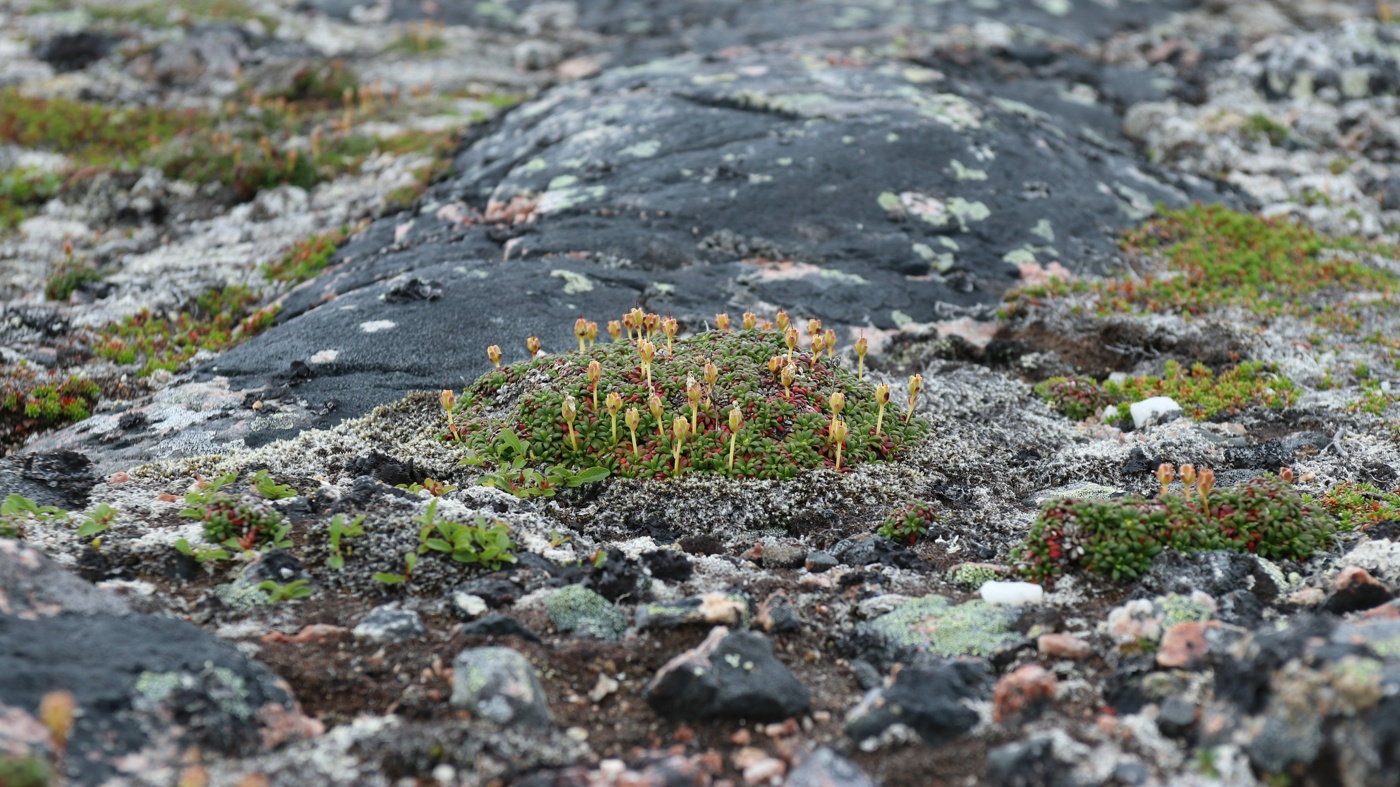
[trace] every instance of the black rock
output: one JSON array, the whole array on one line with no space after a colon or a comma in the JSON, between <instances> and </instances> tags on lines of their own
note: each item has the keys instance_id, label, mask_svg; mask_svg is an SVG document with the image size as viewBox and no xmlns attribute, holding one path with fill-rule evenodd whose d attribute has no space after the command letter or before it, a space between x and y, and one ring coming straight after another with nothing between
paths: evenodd
<instances>
[{"instance_id":1,"label":"black rock","mask_svg":"<svg viewBox=\"0 0 1400 787\"><path fill-rule=\"evenodd\" d=\"M64 507L71 509L86 507L89 492L97 482L91 460L84 454L70 450L58 450L49 452L25 454L18 457L20 476L27 480L45 486L66 501Z\"/></svg>"},{"instance_id":2,"label":"black rock","mask_svg":"<svg viewBox=\"0 0 1400 787\"><path fill-rule=\"evenodd\" d=\"M1334 582L1334 590L1325 603L1322 609L1337 615L1366 610L1382 605L1394 598L1394 593L1388 586L1376 579L1363 569L1355 566L1349 566L1341 571Z\"/></svg>"},{"instance_id":3,"label":"black rock","mask_svg":"<svg viewBox=\"0 0 1400 787\"><path fill-rule=\"evenodd\" d=\"M1263 619L1263 605L1257 596L1248 591L1238 590L1229 593L1217 599L1218 607L1215 617L1222 622L1248 629L1252 629L1261 623Z\"/></svg>"},{"instance_id":4,"label":"black rock","mask_svg":"<svg viewBox=\"0 0 1400 787\"><path fill-rule=\"evenodd\" d=\"M516 582L500 577L484 577L468 581L457 587L457 592L480 597L490 607L494 608L512 604L516 600L524 595L523 588Z\"/></svg>"},{"instance_id":5,"label":"black rock","mask_svg":"<svg viewBox=\"0 0 1400 787\"><path fill-rule=\"evenodd\" d=\"M1385 520L1373 524L1366 528L1363 532L1368 539L1377 540L1387 540L1394 541L1400 538L1400 520Z\"/></svg>"},{"instance_id":6,"label":"black rock","mask_svg":"<svg viewBox=\"0 0 1400 787\"><path fill-rule=\"evenodd\" d=\"M34 53L37 58L47 63L60 73L82 69L104 57L112 51L120 40L116 35L91 31L58 34L35 48Z\"/></svg>"},{"instance_id":7,"label":"black rock","mask_svg":"<svg viewBox=\"0 0 1400 787\"><path fill-rule=\"evenodd\" d=\"M683 552L668 549L648 552L641 555L641 559L653 578L673 582L685 582L693 575L694 567L689 557Z\"/></svg>"},{"instance_id":8,"label":"black rock","mask_svg":"<svg viewBox=\"0 0 1400 787\"><path fill-rule=\"evenodd\" d=\"M285 550L275 548L263 554L243 572L243 578L247 583L256 584L266 581L271 581L281 585L300 580L309 580L310 576L299 559Z\"/></svg>"},{"instance_id":9,"label":"black rock","mask_svg":"<svg viewBox=\"0 0 1400 787\"><path fill-rule=\"evenodd\" d=\"M1276 472L1281 468L1292 464L1296 458L1293 452L1288 450L1280 440L1275 439L1256 444L1244 446L1231 446L1226 449L1226 459L1234 468L1266 470Z\"/></svg>"},{"instance_id":10,"label":"black rock","mask_svg":"<svg viewBox=\"0 0 1400 787\"><path fill-rule=\"evenodd\" d=\"M611 550L600 564L595 564L591 567L585 585L610 601L617 602L623 599L637 599L643 594L645 581L640 564L636 561L628 558L619 551Z\"/></svg>"},{"instance_id":11,"label":"black rock","mask_svg":"<svg viewBox=\"0 0 1400 787\"><path fill-rule=\"evenodd\" d=\"M871 690L848 715L845 730L852 739L861 741L877 736L892 724L901 723L913 729L927 744L936 745L954 739L975 727L979 718L978 713L966 705L964 701L985 696L990 683L990 673L984 661L938 661L919 663L900 670L891 685Z\"/></svg>"},{"instance_id":12,"label":"black rock","mask_svg":"<svg viewBox=\"0 0 1400 787\"><path fill-rule=\"evenodd\" d=\"M391 486L421 482L426 476L410 463L404 463L373 450L370 454L354 457L347 466L347 470L356 476L368 475L379 481Z\"/></svg>"},{"instance_id":13,"label":"black rock","mask_svg":"<svg viewBox=\"0 0 1400 787\"><path fill-rule=\"evenodd\" d=\"M812 573L823 573L839 565L839 561L834 556L827 552L817 551L808 553L805 565L806 569Z\"/></svg>"},{"instance_id":14,"label":"black rock","mask_svg":"<svg viewBox=\"0 0 1400 787\"><path fill-rule=\"evenodd\" d=\"M773 656L771 643L760 634L744 631L731 632L721 625L713 630L699 646L677 656L660 669L646 688L646 700L653 710L664 717L688 720L698 720L722 717L764 722L787 719L808 710L810 700L808 691L784 665Z\"/></svg>"},{"instance_id":15,"label":"black rock","mask_svg":"<svg viewBox=\"0 0 1400 787\"><path fill-rule=\"evenodd\" d=\"M381 301L391 304L401 304L419 301L427 301L436 300L442 297L442 283L419 277L394 282L384 293L379 296Z\"/></svg>"},{"instance_id":16,"label":"black rock","mask_svg":"<svg viewBox=\"0 0 1400 787\"><path fill-rule=\"evenodd\" d=\"M1005 744L989 751L987 758L987 774L991 782L1002 787L1069 787L1076 784L1071 772L1073 765L1058 758L1055 753L1054 740L1048 736L1040 736L1024 741Z\"/></svg>"},{"instance_id":17,"label":"black rock","mask_svg":"<svg viewBox=\"0 0 1400 787\"><path fill-rule=\"evenodd\" d=\"M1233 591L1251 590L1264 599L1273 599L1279 590L1259 567L1258 562L1252 555L1228 550L1207 551L1185 554L1169 549L1159 554L1153 561L1149 570L1139 581L1138 597L1147 597L1172 594L1188 595L1197 590L1217 598Z\"/></svg>"},{"instance_id":18,"label":"black rock","mask_svg":"<svg viewBox=\"0 0 1400 787\"><path fill-rule=\"evenodd\" d=\"M839 542L831 548L830 553L844 565L859 567L875 564L911 569L926 568L926 564L914 553L902 544L868 533L850 537Z\"/></svg>"},{"instance_id":19,"label":"black rock","mask_svg":"<svg viewBox=\"0 0 1400 787\"><path fill-rule=\"evenodd\" d=\"M1121 469L1124 475L1130 477L1146 474L1154 473L1163 460L1160 455L1147 456L1142 446L1134 447Z\"/></svg>"},{"instance_id":20,"label":"black rock","mask_svg":"<svg viewBox=\"0 0 1400 787\"><path fill-rule=\"evenodd\" d=\"M483 617L475 621L464 624L458 629L458 633L463 636L516 636L536 644L543 644L542 640L532 631L514 618L499 614L491 614Z\"/></svg>"},{"instance_id":21,"label":"black rock","mask_svg":"<svg viewBox=\"0 0 1400 787\"><path fill-rule=\"evenodd\" d=\"M426 629L418 612L401 608L396 602L379 606L370 611L353 629L354 636L380 642L396 642L425 635Z\"/></svg>"}]
</instances>

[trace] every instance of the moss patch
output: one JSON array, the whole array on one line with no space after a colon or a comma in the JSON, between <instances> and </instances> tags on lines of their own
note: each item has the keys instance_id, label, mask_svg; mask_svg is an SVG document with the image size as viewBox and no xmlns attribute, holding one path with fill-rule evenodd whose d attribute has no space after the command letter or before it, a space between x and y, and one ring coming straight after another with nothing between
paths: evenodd
<instances>
[{"instance_id":1,"label":"moss patch","mask_svg":"<svg viewBox=\"0 0 1400 787\"><path fill-rule=\"evenodd\" d=\"M188 308L172 315L163 316L146 309L122 322L102 328L95 342L95 354L123 365L140 363L140 376L146 376L158 370L176 371L202 349L216 353L243 341L269 326L278 312L277 306L255 308L258 297L245 287L236 286L208 292L201 296Z\"/></svg>"},{"instance_id":2,"label":"moss patch","mask_svg":"<svg viewBox=\"0 0 1400 787\"><path fill-rule=\"evenodd\" d=\"M60 375L54 371L40 372L27 365L19 365L0 370L0 436L0 448L13 448L23 444L30 436L88 418L99 399L100 391L98 385L90 380L77 377Z\"/></svg>"},{"instance_id":3,"label":"moss patch","mask_svg":"<svg viewBox=\"0 0 1400 787\"><path fill-rule=\"evenodd\" d=\"M1166 313L1198 315L1223 306L1241 306L1261 315L1288 313L1304 316L1318 313L1324 304L1310 302L1309 295L1369 290L1393 293L1398 278L1357 260L1365 254L1396 255L1393 248L1368 244L1349 238L1331 238L1283 219L1267 219L1217 206L1198 206L1172 211L1159 206L1159 216L1138 230L1126 233L1121 245L1125 252L1158 259L1161 269L1141 277L1118 277L1094 282L1054 280L1048 285L1023 288L1008 295L1008 315L1045 298L1078 293L1088 294L1099 313Z\"/></svg>"},{"instance_id":4,"label":"moss patch","mask_svg":"<svg viewBox=\"0 0 1400 787\"><path fill-rule=\"evenodd\" d=\"M1034 390L1050 405L1073 420L1083 420L1100 413L1107 407L1117 407L1117 418L1130 419L1129 408L1132 403L1156 396L1167 396L1177 402L1188 416L1200 420L1235 414L1253 407L1266 407L1277 410L1292 404L1298 393L1294 382L1273 372L1268 365L1257 362L1245 362L1216 374L1202 364L1194 364L1189 370L1173 359L1166 362L1162 376L1149 375L1099 383L1089 378L1055 377L1038 384Z\"/></svg>"},{"instance_id":5,"label":"moss patch","mask_svg":"<svg viewBox=\"0 0 1400 787\"><path fill-rule=\"evenodd\" d=\"M1002 650L1019 644L1023 638L1010 630L1008 613L1005 609L976 600L954 606L946 597L930 595L907 602L892 611L873 620L869 625L870 631L885 641L888 647L899 653L914 651L949 658L964 656L989 657Z\"/></svg>"}]
</instances>

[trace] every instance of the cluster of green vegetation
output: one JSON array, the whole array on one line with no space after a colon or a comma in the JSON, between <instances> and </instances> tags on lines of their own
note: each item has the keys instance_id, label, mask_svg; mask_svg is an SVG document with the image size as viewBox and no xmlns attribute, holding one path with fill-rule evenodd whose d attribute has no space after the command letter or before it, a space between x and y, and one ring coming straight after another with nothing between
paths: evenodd
<instances>
[{"instance_id":1,"label":"cluster of green vegetation","mask_svg":"<svg viewBox=\"0 0 1400 787\"><path fill-rule=\"evenodd\" d=\"M81 377L61 375L54 370L38 371L26 364L19 364L0 370L0 436L0 448L11 448L22 445L31 435L87 419L100 398L100 387L92 381Z\"/></svg>"},{"instance_id":2,"label":"cluster of green vegetation","mask_svg":"<svg viewBox=\"0 0 1400 787\"><path fill-rule=\"evenodd\" d=\"M1166 494L1167 487L1174 478L1174 469L1164 464L1159 473L1164 492L1153 500L1134 495L1113 499L1060 499L1044 504L1025 542L1014 553L1021 572L1034 581L1047 584L1074 568L1120 580L1132 579L1147 571L1154 557L1168 547L1182 553L1226 549L1256 553L1265 558L1302 560L1331 545L1337 526L1335 518L1295 490L1289 481L1269 473L1224 490L1213 490L1214 474L1206 468L1197 473L1189 464L1181 467L1184 494Z\"/></svg>"},{"instance_id":3,"label":"cluster of green vegetation","mask_svg":"<svg viewBox=\"0 0 1400 787\"><path fill-rule=\"evenodd\" d=\"M1262 113L1256 112L1247 117L1242 126L1242 130L1249 139L1256 142L1265 139L1275 146L1283 144L1291 134L1291 129L1287 126L1272 119Z\"/></svg>"},{"instance_id":4,"label":"cluster of green vegetation","mask_svg":"<svg viewBox=\"0 0 1400 787\"><path fill-rule=\"evenodd\" d=\"M1118 277L1093 282L1056 279L1046 285L1022 288L1009 294L1004 314L1013 315L1045 298L1079 293L1092 295L1099 313L1146 312L1198 315L1223 306L1240 306L1264 316L1285 313L1307 316L1317 313L1322 304L1309 303L1307 296L1330 291L1395 291L1396 276L1350 258L1360 254L1395 251L1349 238L1329 238L1285 219L1268 219L1218 206L1195 206L1179 210L1158 206L1159 216L1138 230L1126 233L1121 245L1126 252L1159 255L1167 270L1140 278Z\"/></svg>"},{"instance_id":5,"label":"cluster of green vegetation","mask_svg":"<svg viewBox=\"0 0 1400 787\"><path fill-rule=\"evenodd\" d=\"M253 499L224 492L222 488L236 481L236 476L228 475L215 480L202 483L200 488L188 493L185 498L186 505L179 516L203 522L205 542L243 551L272 547L285 548L291 545L287 538L291 526L284 523L279 513ZM279 499L285 496L281 491L288 488L277 485L264 477L264 484L258 484L256 480L251 484L265 499Z\"/></svg>"},{"instance_id":6,"label":"cluster of green vegetation","mask_svg":"<svg viewBox=\"0 0 1400 787\"><path fill-rule=\"evenodd\" d=\"M894 513L883 521L878 531L880 535L889 540L914 544L920 538L926 535L929 527L933 525L936 519L935 512L932 505L922 502L916 502L902 510Z\"/></svg>"},{"instance_id":7,"label":"cluster of green vegetation","mask_svg":"<svg viewBox=\"0 0 1400 787\"><path fill-rule=\"evenodd\" d=\"M37 207L57 195L62 184L62 178L54 173L30 170L9 170L0 172L0 232L13 230Z\"/></svg>"},{"instance_id":8,"label":"cluster of green vegetation","mask_svg":"<svg viewBox=\"0 0 1400 787\"><path fill-rule=\"evenodd\" d=\"M291 249L278 260L264 265L262 271L267 279L293 285L313 278L324 269L336 250L350 233L349 226L314 236L296 242Z\"/></svg>"},{"instance_id":9,"label":"cluster of green vegetation","mask_svg":"<svg viewBox=\"0 0 1400 787\"><path fill-rule=\"evenodd\" d=\"M139 376L146 376L158 370L176 371L202 349L218 352L244 341L269 326L278 312L277 306L256 308L259 298L245 286L234 286L208 292L198 297L190 307L171 316L160 316L146 308L122 322L104 327L94 344L94 353L124 366L142 361Z\"/></svg>"},{"instance_id":10,"label":"cluster of green vegetation","mask_svg":"<svg viewBox=\"0 0 1400 787\"><path fill-rule=\"evenodd\" d=\"M218 114L153 107L113 107L74 99L30 97L13 88L0 89L0 141L66 154L83 163L88 174L104 168L133 169L147 166L159 168L167 177L202 184L223 183L237 199L250 200L261 190L287 183L307 188L344 173L357 171L364 159L377 152L396 153L431 152L442 157L456 146L451 132L411 131L381 139L351 131L354 114L375 114L393 101L359 85L351 71L334 63L298 71L285 95L272 98L250 95ZM61 181L53 175L12 174L0 183L0 215L11 225L24 218L24 207L55 195Z\"/></svg>"},{"instance_id":11,"label":"cluster of green vegetation","mask_svg":"<svg viewBox=\"0 0 1400 787\"><path fill-rule=\"evenodd\" d=\"M467 449L464 463L488 468L485 481L522 495L559 480L583 482L611 474L632 478L666 478L693 471L743 478L788 479L807 469L848 467L866 461L889 460L927 431L927 424L909 416L922 379L912 377L909 407L887 411L889 385L872 386L835 359L835 332L822 333L816 320L808 325L816 351L799 349L797 331L780 311L778 331L761 329L753 315L745 315L744 330L728 331L728 315L716 316L717 329L678 339L676 321L636 312L608 325L613 343L593 344L598 327L581 319L575 325L581 349L535 358L483 375L457 401L446 391L450 435ZM499 363L500 348L492 347L489 354ZM531 355L539 348L532 338Z\"/></svg>"},{"instance_id":12,"label":"cluster of green vegetation","mask_svg":"<svg viewBox=\"0 0 1400 787\"><path fill-rule=\"evenodd\" d=\"M120 24L133 24L155 29L163 29L191 23L195 21L237 23L258 20L269 34L276 31L278 23L275 17L259 13L245 0L178 0L177 2L104 5L83 5L84 9L96 22L110 22ZM60 3L64 7L70 7L71 3Z\"/></svg>"},{"instance_id":13,"label":"cluster of green vegetation","mask_svg":"<svg viewBox=\"0 0 1400 787\"><path fill-rule=\"evenodd\" d=\"M1364 528L1382 521L1400 520L1400 489L1387 491L1367 482L1342 482L1331 488L1315 502L1338 519L1343 529Z\"/></svg>"},{"instance_id":14,"label":"cluster of green vegetation","mask_svg":"<svg viewBox=\"0 0 1400 787\"><path fill-rule=\"evenodd\" d=\"M1162 376L1149 375L1099 383L1088 377L1055 377L1038 384L1035 389L1042 398L1067 417L1077 421L1100 414L1108 407L1116 407L1118 419L1130 419L1129 407L1132 403L1156 396L1167 396L1177 402L1188 416L1198 420L1233 414L1258 406L1281 409L1293 403L1298 390L1290 380L1275 373L1268 365L1258 362L1245 362L1216 374L1198 362L1187 371L1178 361L1167 361Z\"/></svg>"}]
</instances>

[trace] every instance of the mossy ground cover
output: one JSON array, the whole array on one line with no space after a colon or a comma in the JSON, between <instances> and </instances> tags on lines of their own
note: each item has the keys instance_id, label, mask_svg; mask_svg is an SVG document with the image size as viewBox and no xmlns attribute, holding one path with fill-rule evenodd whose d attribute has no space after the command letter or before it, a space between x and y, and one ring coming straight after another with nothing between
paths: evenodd
<instances>
[{"instance_id":1,"label":"mossy ground cover","mask_svg":"<svg viewBox=\"0 0 1400 787\"><path fill-rule=\"evenodd\" d=\"M99 399L100 391L98 384L84 378L63 375L51 370L39 370L32 366L21 364L0 369L0 450L21 446L30 435L88 418Z\"/></svg>"},{"instance_id":2,"label":"mossy ground cover","mask_svg":"<svg viewBox=\"0 0 1400 787\"><path fill-rule=\"evenodd\" d=\"M158 370L176 371L202 349L218 352L247 339L269 326L277 313L277 306L258 308L258 295L244 287L228 287L204 293L186 308L172 314L162 315L146 309L122 322L110 325L100 331L94 342L94 354L122 365L140 364L139 375L144 377Z\"/></svg>"},{"instance_id":3,"label":"mossy ground cover","mask_svg":"<svg viewBox=\"0 0 1400 787\"><path fill-rule=\"evenodd\" d=\"M1096 281L1056 279L1045 285L1019 289L1009 294L1004 314L1011 315L1044 299L1079 293L1088 295L1097 313L1167 313L1196 316L1224 306L1243 307L1263 316L1287 313L1306 317L1321 312L1325 305L1312 296L1365 290L1394 295L1398 277L1361 261L1368 255L1396 256L1396 249L1348 238L1331 238L1285 219L1268 219L1218 206L1195 206L1177 211L1159 207L1159 216L1139 229L1125 234L1121 244L1124 251L1140 258L1157 258L1162 268L1141 276L1120 276Z\"/></svg>"},{"instance_id":4,"label":"mossy ground cover","mask_svg":"<svg viewBox=\"0 0 1400 787\"><path fill-rule=\"evenodd\" d=\"M1331 544L1339 523L1333 516L1277 476L1266 474L1225 490L1215 490L1202 483L1187 486L1185 494L1162 494L1153 499L1133 495L1115 499L1061 499L1044 504L1024 544L1015 553L1021 572L1034 581L1049 584L1073 568L1119 580L1132 579L1147 571L1154 557L1167 547L1183 553L1225 549L1250 552L1271 559L1303 560Z\"/></svg>"},{"instance_id":5,"label":"mossy ground cover","mask_svg":"<svg viewBox=\"0 0 1400 787\"><path fill-rule=\"evenodd\" d=\"M514 364L483 376L457 401L454 427L471 463L496 468L496 482L510 481L517 464L564 467L576 472L599 467L622 477L651 479L700 472L743 478L788 479L809 468L836 467L836 441L831 438L831 395L839 393L845 398L840 420L847 428L842 467L896 458L901 449L927 432L927 425L917 418L905 422L906 409L892 400L881 418L875 388L828 354L815 358L808 352L791 353L792 384L784 387L780 372L769 370L789 357L789 350L780 334L755 329L731 332L713 330L674 340L672 350L660 335L648 382L636 342L627 339ZM564 416L566 396L574 401L573 439ZM599 368L595 399L588 366L595 360ZM694 426L678 439L675 426L679 418ZM740 413L738 430L731 428L734 407ZM654 417L650 400L655 395L661 418ZM713 364L713 385L706 379L706 364ZM635 431L628 428L628 410L633 412ZM614 411L608 410L609 395L616 395Z\"/></svg>"},{"instance_id":6,"label":"mossy ground cover","mask_svg":"<svg viewBox=\"0 0 1400 787\"><path fill-rule=\"evenodd\" d=\"M1293 382L1275 373L1265 363L1245 362L1216 373L1198 362L1187 369L1174 359L1165 363L1163 374L1131 377L1119 381L1110 379L1101 383L1087 377L1055 377L1038 384L1035 390L1045 400L1063 414L1074 420L1082 420L1100 414L1108 407L1117 407L1117 419L1130 419L1129 407L1132 403L1156 396L1167 396L1177 402L1188 416L1198 420L1233 415L1252 407L1265 407L1276 410L1289 406L1296 398L1297 388Z\"/></svg>"},{"instance_id":7,"label":"mossy ground cover","mask_svg":"<svg viewBox=\"0 0 1400 787\"><path fill-rule=\"evenodd\" d=\"M453 133L410 131L381 139L352 131L355 120L381 116L390 110L396 99L361 86L348 70L328 67L293 78L288 96L267 98L247 93L217 113L149 107L110 107L96 102L27 96L12 88L0 90L0 142L65 154L83 166L77 173L91 174L105 168L132 170L144 167L158 167L166 177L201 184L219 183L227 187L237 200L250 200L261 190L287 184L308 188L344 173L353 173L372 153L432 153L445 158L455 145ZM0 185L0 213L11 226L23 218L20 208L57 193L56 175L42 180L12 172ZM436 169L423 177L440 175Z\"/></svg>"}]
</instances>

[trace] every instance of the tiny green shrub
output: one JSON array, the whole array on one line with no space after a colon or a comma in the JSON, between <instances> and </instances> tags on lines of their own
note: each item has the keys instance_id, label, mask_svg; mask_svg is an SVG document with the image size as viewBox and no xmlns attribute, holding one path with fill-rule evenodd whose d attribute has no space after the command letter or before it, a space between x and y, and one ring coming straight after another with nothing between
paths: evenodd
<instances>
[{"instance_id":1,"label":"tiny green shrub","mask_svg":"<svg viewBox=\"0 0 1400 787\"><path fill-rule=\"evenodd\" d=\"M263 274L267 279L294 284L313 278L325 268L337 248L349 235L349 226L334 231L312 236L296 242L284 256L275 262L264 265Z\"/></svg>"},{"instance_id":2,"label":"tiny green shrub","mask_svg":"<svg viewBox=\"0 0 1400 787\"><path fill-rule=\"evenodd\" d=\"M784 335L760 329L749 314L744 331L712 330L677 339L675 323L637 311L624 339L619 322L608 326L615 341L516 363L480 377L453 408L452 432L445 439L459 441L467 451L462 463L484 467L484 481L522 495L590 481L609 475L655 480L698 471L740 478L791 479L804 470L837 467L837 446L843 448L841 469L869 461L887 461L927 432L927 423L877 401L877 390L840 364L833 350L813 353L796 348L795 329L790 329L792 347ZM592 343L585 332L579 334L580 344ZM842 411L833 417L833 400Z\"/></svg>"},{"instance_id":3,"label":"tiny green shrub","mask_svg":"<svg viewBox=\"0 0 1400 787\"><path fill-rule=\"evenodd\" d=\"M66 520L69 514L61 508L50 506L40 506L30 499L13 492L0 503L0 537L9 538L23 538L25 526L31 522L53 522Z\"/></svg>"},{"instance_id":4,"label":"tiny green shrub","mask_svg":"<svg viewBox=\"0 0 1400 787\"><path fill-rule=\"evenodd\" d=\"M220 490L235 481L235 476L229 475L203 484L203 488L188 493L185 498L186 508L180 511L180 517L198 520L203 523L205 539L208 543L247 550L263 547L287 547L291 544L285 539L290 526L283 524L281 515L252 498L236 496Z\"/></svg>"},{"instance_id":5,"label":"tiny green shrub","mask_svg":"<svg viewBox=\"0 0 1400 787\"><path fill-rule=\"evenodd\" d=\"M1381 521L1400 519L1400 490L1386 491L1368 482L1342 482L1332 487L1317 500L1318 504L1338 519L1343 529L1363 528Z\"/></svg>"},{"instance_id":6,"label":"tiny green shrub","mask_svg":"<svg viewBox=\"0 0 1400 787\"><path fill-rule=\"evenodd\" d=\"M1175 360L1167 361L1162 376L1150 375L1100 383L1087 378L1055 377L1038 384L1035 389L1040 396L1063 414L1074 420L1083 420L1099 413L1109 406L1116 406L1118 419L1130 418L1129 408L1132 403L1156 396L1169 396L1180 405L1188 416L1198 420L1213 418L1222 414L1231 415L1254 406L1282 409L1293 403L1298 390L1293 382L1273 372L1271 367L1261 362L1245 362L1216 374L1202 364L1196 363L1188 370Z\"/></svg>"},{"instance_id":7,"label":"tiny green shrub","mask_svg":"<svg viewBox=\"0 0 1400 787\"><path fill-rule=\"evenodd\" d=\"M336 570L341 570L344 566L345 556L353 552L352 546L341 543L346 539L355 538L363 536L365 532L362 526L365 516L359 516L347 524L343 514L336 514L329 526L329 546L330 556L327 561L329 566Z\"/></svg>"},{"instance_id":8,"label":"tiny green shrub","mask_svg":"<svg viewBox=\"0 0 1400 787\"><path fill-rule=\"evenodd\" d=\"M515 546L510 538L508 526L503 522L488 523L485 517L477 517L474 524L468 525L436 518L436 509L439 501L435 498L431 501L425 514L414 518L414 522L421 525L419 554L438 553L447 555L457 562L467 564L478 564L494 571L505 564L517 562L513 552Z\"/></svg>"},{"instance_id":9,"label":"tiny green shrub","mask_svg":"<svg viewBox=\"0 0 1400 787\"><path fill-rule=\"evenodd\" d=\"M929 527L935 522L935 514L932 506L922 502L917 502L898 512L894 513L883 522L878 532L883 537L892 541L907 542L912 545L920 538L926 535Z\"/></svg>"},{"instance_id":10,"label":"tiny green shrub","mask_svg":"<svg viewBox=\"0 0 1400 787\"><path fill-rule=\"evenodd\" d=\"M1223 549L1252 552L1266 558L1302 560L1332 543L1337 523L1320 507L1312 504L1281 478L1267 473L1226 490L1207 490L1208 494L1166 495L1153 500L1134 495L1115 499L1062 499L1045 503L1025 542L1014 553L1021 572L1034 581L1048 583L1075 567L1116 580L1135 578L1147 570L1156 554L1168 548L1185 553Z\"/></svg>"},{"instance_id":11,"label":"tiny green shrub","mask_svg":"<svg viewBox=\"0 0 1400 787\"><path fill-rule=\"evenodd\" d=\"M0 448L20 446L31 435L87 419L99 400L101 389L94 381L74 376L62 377L52 370L41 373L28 365L22 364L0 371Z\"/></svg>"},{"instance_id":12,"label":"tiny green shrub","mask_svg":"<svg viewBox=\"0 0 1400 787\"><path fill-rule=\"evenodd\" d=\"M139 375L145 377L158 370L176 371L202 349L219 352L252 337L270 325L278 312L278 306L255 308L259 297L246 287L234 286L208 292L198 297L191 307L170 316L159 316L146 308L119 324L108 325L98 333L94 350L97 355L123 365L143 361Z\"/></svg>"}]
</instances>

